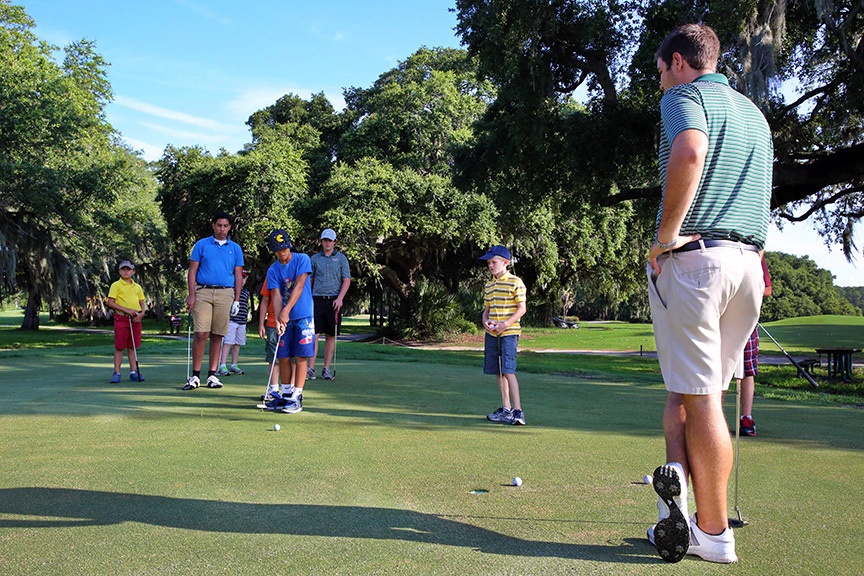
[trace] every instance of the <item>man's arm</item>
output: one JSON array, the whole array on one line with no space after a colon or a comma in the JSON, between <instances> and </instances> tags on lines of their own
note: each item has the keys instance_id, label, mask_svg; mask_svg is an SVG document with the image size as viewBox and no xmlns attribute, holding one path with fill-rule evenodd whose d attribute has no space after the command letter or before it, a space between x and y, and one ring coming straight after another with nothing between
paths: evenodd
<instances>
[{"instance_id":1,"label":"man's arm","mask_svg":"<svg viewBox=\"0 0 864 576\"><path fill-rule=\"evenodd\" d=\"M187 300L187 307L190 312L194 308L195 300L195 291L197 279L197 274L200 264L198 261L190 261L190 264L187 276L188 295Z\"/></svg>"},{"instance_id":2,"label":"man's arm","mask_svg":"<svg viewBox=\"0 0 864 576\"><path fill-rule=\"evenodd\" d=\"M678 134L672 144L667 169L661 220L658 229L656 241L652 245L649 252L649 260L655 273L661 272L656 258L661 254L676 247L701 238L700 234L681 236L680 229L696 195L702 175L708 150L708 136L700 130L688 129ZM660 247L658 243L668 244L674 241L673 245L666 248Z\"/></svg>"},{"instance_id":3,"label":"man's arm","mask_svg":"<svg viewBox=\"0 0 864 576\"><path fill-rule=\"evenodd\" d=\"M340 291L337 297L334 301L333 306L334 310L338 312L343 305L343 300L350 286L351 282L351 278L343 278L342 285Z\"/></svg>"}]
</instances>

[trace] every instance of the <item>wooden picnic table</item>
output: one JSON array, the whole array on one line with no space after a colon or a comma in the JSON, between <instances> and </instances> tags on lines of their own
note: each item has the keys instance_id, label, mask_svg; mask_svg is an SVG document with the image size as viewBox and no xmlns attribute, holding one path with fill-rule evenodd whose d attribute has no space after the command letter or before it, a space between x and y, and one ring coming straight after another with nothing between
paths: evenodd
<instances>
[{"instance_id":1,"label":"wooden picnic table","mask_svg":"<svg viewBox=\"0 0 864 576\"><path fill-rule=\"evenodd\" d=\"M852 379L852 353L861 352L862 348L840 347L825 347L823 348L817 348L816 351L820 358L823 353L827 355L827 370L829 379L835 376L839 377L845 382L850 382Z\"/></svg>"}]
</instances>

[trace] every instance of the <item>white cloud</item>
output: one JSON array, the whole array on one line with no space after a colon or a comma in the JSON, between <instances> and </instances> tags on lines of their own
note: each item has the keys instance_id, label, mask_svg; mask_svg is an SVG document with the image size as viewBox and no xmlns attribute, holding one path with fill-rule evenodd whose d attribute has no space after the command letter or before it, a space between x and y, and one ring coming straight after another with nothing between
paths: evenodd
<instances>
[{"instance_id":1,"label":"white cloud","mask_svg":"<svg viewBox=\"0 0 864 576\"><path fill-rule=\"evenodd\" d=\"M286 86L284 87L264 87L250 88L241 92L234 98L225 104L226 109L232 117L244 124L253 113L276 103L278 99L287 94L293 94L305 99L310 98L313 93L321 92L322 90ZM345 102L340 89L335 94L331 91L324 90L325 95L338 113L345 108Z\"/></svg>"},{"instance_id":2,"label":"white cloud","mask_svg":"<svg viewBox=\"0 0 864 576\"><path fill-rule=\"evenodd\" d=\"M226 125L207 118L200 117L150 104L133 98L118 95L114 99L114 103L119 106L123 107L155 117L171 120L198 127L216 131L225 130L232 130L232 126Z\"/></svg>"},{"instance_id":3,"label":"white cloud","mask_svg":"<svg viewBox=\"0 0 864 576\"><path fill-rule=\"evenodd\" d=\"M136 139L123 137L122 139L134 150L141 152L143 159L147 161L154 161L159 159L162 155L164 148L157 145L153 145Z\"/></svg>"},{"instance_id":4,"label":"white cloud","mask_svg":"<svg viewBox=\"0 0 864 576\"><path fill-rule=\"evenodd\" d=\"M204 6L196 2L193 2L189 0L175 0L176 3L187 8L196 14L207 19L212 20L224 25L231 25L232 21L219 15L215 12Z\"/></svg>"}]
</instances>

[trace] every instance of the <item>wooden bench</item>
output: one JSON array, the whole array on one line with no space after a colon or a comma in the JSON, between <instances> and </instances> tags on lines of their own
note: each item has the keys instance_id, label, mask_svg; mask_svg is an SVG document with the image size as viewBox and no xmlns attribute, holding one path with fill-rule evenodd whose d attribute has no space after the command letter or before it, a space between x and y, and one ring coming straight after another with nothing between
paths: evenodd
<instances>
[{"instance_id":1,"label":"wooden bench","mask_svg":"<svg viewBox=\"0 0 864 576\"><path fill-rule=\"evenodd\" d=\"M820 359L812 358L808 358L798 362L799 366L805 370L808 374L813 375L813 367L821 367L821 363Z\"/></svg>"}]
</instances>

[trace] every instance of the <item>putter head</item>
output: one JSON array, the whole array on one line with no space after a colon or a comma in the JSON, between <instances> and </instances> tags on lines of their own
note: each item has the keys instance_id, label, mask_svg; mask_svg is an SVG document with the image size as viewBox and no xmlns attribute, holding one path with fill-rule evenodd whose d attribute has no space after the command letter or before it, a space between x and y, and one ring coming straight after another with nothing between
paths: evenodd
<instances>
[{"instance_id":1,"label":"putter head","mask_svg":"<svg viewBox=\"0 0 864 576\"><path fill-rule=\"evenodd\" d=\"M734 529L743 527L749 524L746 520L744 520L741 514L740 510L736 505L736 510L737 518L729 518L728 521L729 527Z\"/></svg>"}]
</instances>

